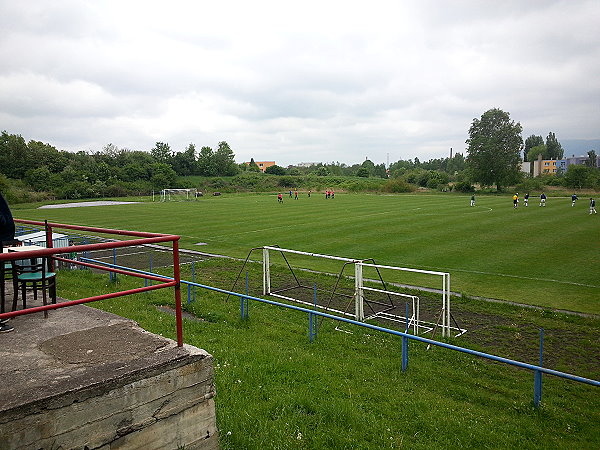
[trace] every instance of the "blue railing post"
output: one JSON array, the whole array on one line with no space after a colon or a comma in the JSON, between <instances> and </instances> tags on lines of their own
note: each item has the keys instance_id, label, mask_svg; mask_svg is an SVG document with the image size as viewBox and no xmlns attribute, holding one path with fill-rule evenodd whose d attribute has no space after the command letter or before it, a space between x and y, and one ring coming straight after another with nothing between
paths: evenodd
<instances>
[{"instance_id":1,"label":"blue railing post","mask_svg":"<svg viewBox=\"0 0 600 450\"><path fill-rule=\"evenodd\" d=\"M195 283L196 279L195 274L195 261L192 261L192 282ZM192 301L195 302L196 300L196 287L194 284L193 288L193 297Z\"/></svg>"},{"instance_id":2,"label":"blue railing post","mask_svg":"<svg viewBox=\"0 0 600 450\"><path fill-rule=\"evenodd\" d=\"M191 301L191 284L188 283L187 286L187 303L189 304Z\"/></svg>"},{"instance_id":3,"label":"blue railing post","mask_svg":"<svg viewBox=\"0 0 600 450\"><path fill-rule=\"evenodd\" d=\"M245 304L245 318L249 318L249 301L248 296L244 298ZM245 290L246 296L250 295L249 294L249 277L248 272L246 272L245 281Z\"/></svg>"},{"instance_id":4,"label":"blue railing post","mask_svg":"<svg viewBox=\"0 0 600 450\"><path fill-rule=\"evenodd\" d=\"M90 254L89 250L85 250L83 253L83 257L85 258L89 258ZM84 238L83 241L83 245L87 245L88 243L88 242L87 238Z\"/></svg>"},{"instance_id":5,"label":"blue railing post","mask_svg":"<svg viewBox=\"0 0 600 450\"><path fill-rule=\"evenodd\" d=\"M111 271L109 273L109 280L112 282L117 280L117 275ZM116 267L117 263L117 257L116 248L113 248L113 263Z\"/></svg>"},{"instance_id":6,"label":"blue railing post","mask_svg":"<svg viewBox=\"0 0 600 450\"><path fill-rule=\"evenodd\" d=\"M404 336L402 336L402 371L404 372L407 370L408 366L408 347L409 341L408 337ZM408 333L408 318L409 310L408 301L406 304L406 324L405 333Z\"/></svg>"},{"instance_id":7,"label":"blue railing post","mask_svg":"<svg viewBox=\"0 0 600 450\"><path fill-rule=\"evenodd\" d=\"M248 299L249 289L248 272L246 272L246 280L245 289L246 297L242 296L240 296L240 314L242 319L247 319L249 315L248 314L248 307L249 301Z\"/></svg>"},{"instance_id":8,"label":"blue railing post","mask_svg":"<svg viewBox=\"0 0 600 450\"><path fill-rule=\"evenodd\" d=\"M537 409L539 407L542 397L542 372L538 370L534 370L534 405ZM543 353L544 333L544 329L540 327L540 344L539 363L539 367L543 367Z\"/></svg>"},{"instance_id":9,"label":"blue railing post","mask_svg":"<svg viewBox=\"0 0 600 450\"><path fill-rule=\"evenodd\" d=\"M317 328L314 323L313 314L312 312L309 312L309 336L310 342L313 342L314 338L316 338L317 332ZM316 310L317 300L317 287L315 282L313 290L313 301L314 307Z\"/></svg>"}]
</instances>

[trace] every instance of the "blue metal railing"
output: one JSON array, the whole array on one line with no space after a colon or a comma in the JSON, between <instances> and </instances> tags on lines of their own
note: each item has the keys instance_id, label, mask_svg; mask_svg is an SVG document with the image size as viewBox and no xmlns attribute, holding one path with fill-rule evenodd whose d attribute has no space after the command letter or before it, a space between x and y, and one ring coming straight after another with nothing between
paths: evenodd
<instances>
[{"instance_id":1,"label":"blue metal railing","mask_svg":"<svg viewBox=\"0 0 600 450\"><path fill-rule=\"evenodd\" d=\"M594 386L600 387L600 381L595 380L559 371L536 365L510 359L438 341L375 325L298 306L252 296L247 294L242 294L181 279L181 283L225 294L232 295L241 299L248 299L263 303L310 314L309 317L318 316L398 336L403 338L403 368L407 367L408 339L456 351L533 371L534 375L534 403L537 407L541 399L541 377L543 373ZM115 268L124 269L148 275L160 276L168 279L169 277L148 272L89 259L81 257L81 259ZM247 306L243 317L248 317Z\"/></svg>"}]
</instances>

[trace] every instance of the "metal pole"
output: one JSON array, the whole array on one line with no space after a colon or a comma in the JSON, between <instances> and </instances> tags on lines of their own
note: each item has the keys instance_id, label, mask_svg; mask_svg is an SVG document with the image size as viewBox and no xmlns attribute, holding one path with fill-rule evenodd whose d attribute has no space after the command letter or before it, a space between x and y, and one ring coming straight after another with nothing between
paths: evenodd
<instances>
[{"instance_id":1,"label":"metal pole","mask_svg":"<svg viewBox=\"0 0 600 450\"><path fill-rule=\"evenodd\" d=\"M53 248L53 246L52 227L48 225L48 224L47 220L45 220L46 242L46 248ZM50 257L47 262L49 262L48 263L47 267L49 272L54 272L54 260Z\"/></svg>"},{"instance_id":2,"label":"metal pole","mask_svg":"<svg viewBox=\"0 0 600 450\"><path fill-rule=\"evenodd\" d=\"M356 262L355 265L355 319L358 321L364 321L363 298L364 294L363 290L362 265L360 262Z\"/></svg>"},{"instance_id":3,"label":"metal pole","mask_svg":"<svg viewBox=\"0 0 600 450\"><path fill-rule=\"evenodd\" d=\"M451 306L450 293L451 295L450 286L450 273L447 273L446 276L447 283L446 290L446 299L447 309L446 313L447 315L446 319L447 331L447 336L450 337L451 335L450 329L451 325L451 321L450 320L451 316L451 312L450 310Z\"/></svg>"},{"instance_id":4,"label":"metal pole","mask_svg":"<svg viewBox=\"0 0 600 450\"><path fill-rule=\"evenodd\" d=\"M534 370L534 405L537 409L539 407L542 397L542 372L538 370ZM543 351L544 333L544 329L540 327L540 346L539 363L539 367L543 367Z\"/></svg>"},{"instance_id":5,"label":"metal pole","mask_svg":"<svg viewBox=\"0 0 600 450\"><path fill-rule=\"evenodd\" d=\"M270 295L270 272L269 253L269 249L263 246L263 295Z\"/></svg>"},{"instance_id":6,"label":"metal pole","mask_svg":"<svg viewBox=\"0 0 600 450\"><path fill-rule=\"evenodd\" d=\"M189 283L187 286L187 303L190 304L191 300L191 286Z\"/></svg>"},{"instance_id":7,"label":"metal pole","mask_svg":"<svg viewBox=\"0 0 600 450\"><path fill-rule=\"evenodd\" d=\"M310 342L313 342L314 337L316 336L316 332L314 332L314 327L313 316L312 312L309 312L309 336ZM317 301L317 289L316 282L313 287L313 304L316 309Z\"/></svg>"},{"instance_id":8,"label":"metal pole","mask_svg":"<svg viewBox=\"0 0 600 450\"><path fill-rule=\"evenodd\" d=\"M195 283L195 261L192 261L192 282ZM193 289L193 300L191 301L195 302L196 300L196 287L194 284Z\"/></svg>"},{"instance_id":9,"label":"metal pole","mask_svg":"<svg viewBox=\"0 0 600 450\"><path fill-rule=\"evenodd\" d=\"M408 339L406 336L402 336L402 371L404 372L407 370L408 366ZM408 333L408 309L409 311L408 303L406 303L406 333Z\"/></svg>"},{"instance_id":10,"label":"metal pole","mask_svg":"<svg viewBox=\"0 0 600 450\"><path fill-rule=\"evenodd\" d=\"M248 271L246 271L245 278L245 290L246 296L247 296L248 296L249 292L249 276ZM245 300L245 317L248 318L249 316L248 311L249 313L249 301L248 297L247 297L245 297L244 302Z\"/></svg>"},{"instance_id":11,"label":"metal pole","mask_svg":"<svg viewBox=\"0 0 600 450\"><path fill-rule=\"evenodd\" d=\"M182 347L183 345L182 317L181 291L180 286L181 281L180 274L180 266L179 253L178 240L173 240L173 261L174 269L175 291L176 313L177 342L178 347Z\"/></svg>"},{"instance_id":12,"label":"metal pole","mask_svg":"<svg viewBox=\"0 0 600 450\"><path fill-rule=\"evenodd\" d=\"M116 265L117 265L117 259L116 248L113 248L113 264ZM109 277L110 281L115 281L117 280L117 276L111 271L110 273L109 271Z\"/></svg>"}]
</instances>

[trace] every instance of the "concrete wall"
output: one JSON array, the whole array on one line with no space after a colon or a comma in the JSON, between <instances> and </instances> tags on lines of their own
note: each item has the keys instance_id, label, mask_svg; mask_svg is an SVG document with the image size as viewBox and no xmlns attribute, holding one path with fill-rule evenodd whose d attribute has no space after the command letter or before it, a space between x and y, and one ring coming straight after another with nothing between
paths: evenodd
<instances>
[{"instance_id":1,"label":"concrete wall","mask_svg":"<svg viewBox=\"0 0 600 450\"><path fill-rule=\"evenodd\" d=\"M214 399L215 392L212 356L196 347L185 346L186 355L148 371L142 371L108 383L102 383L79 390L75 389L32 404L25 404L4 412L0 418L0 449L136 449L218 449L218 436L216 427Z\"/></svg>"},{"instance_id":2,"label":"concrete wall","mask_svg":"<svg viewBox=\"0 0 600 450\"><path fill-rule=\"evenodd\" d=\"M219 444L216 426L214 398L215 394L213 357L203 350L187 345L180 349L170 340L144 332L129 322L61 335L34 345L35 349L17 355L12 366L9 353L3 361L11 366L13 375L0 380L3 393L0 397L0 449L102 449L217 449ZM121 360L111 361L110 353L100 353L102 361L65 360L62 356L74 357L76 342L81 342L82 333L93 335L101 332L107 335L129 336L114 350L114 343L107 344L105 339L99 339L83 344L83 354L94 355L111 347ZM26 320L36 320L26 315L9 338L17 338L21 331L25 332L19 342L30 337L30 343L36 339L32 329L28 335ZM127 354L126 347L134 348L132 352L138 359L128 361L122 355ZM132 347L134 341L150 343L151 352L139 346ZM47 327L53 320L37 319L36 324ZM49 363L45 365L39 350L45 351ZM19 375L31 370L26 378L19 380ZM19 369L19 362L23 362L23 369Z\"/></svg>"}]
</instances>

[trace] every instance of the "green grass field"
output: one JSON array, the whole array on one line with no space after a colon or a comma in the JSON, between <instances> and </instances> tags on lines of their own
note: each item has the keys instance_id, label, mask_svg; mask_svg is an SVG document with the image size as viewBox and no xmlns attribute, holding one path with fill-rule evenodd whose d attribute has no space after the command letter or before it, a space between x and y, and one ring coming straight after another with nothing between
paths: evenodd
<instances>
[{"instance_id":1,"label":"green grass field","mask_svg":"<svg viewBox=\"0 0 600 450\"><path fill-rule=\"evenodd\" d=\"M303 449L462 448L593 449L600 440L600 397L598 388L544 375L542 407L533 408L533 373L459 353L411 342L408 371L401 371L401 339L357 327L341 326L346 332L337 331L332 321L323 322L313 343L308 339L308 319L306 314L251 302L249 319L240 319L239 300L201 289L196 301L183 306L199 320L184 319L184 338L186 343L205 349L214 356L217 418L221 449ZM537 326L546 329L545 366L598 379L598 319L548 313L510 305L470 300L469 307L483 319L493 314L495 321L451 341L456 344L508 357L519 356L531 363L537 363ZM158 310L155 306L173 303L172 293L155 292L99 302L95 306L132 319L151 332L175 338L174 316ZM60 271L61 296L78 298L142 285L140 279L120 276L116 287L106 276L84 271ZM202 264L198 282L214 286L229 286L239 265L237 261L214 258ZM518 348L518 355L506 351Z\"/></svg>"},{"instance_id":2,"label":"green grass field","mask_svg":"<svg viewBox=\"0 0 600 450\"><path fill-rule=\"evenodd\" d=\"M355 258L373 258L380 264L450 272L452 291L550 308L600 314L600 232L600 216L589 216L585 198L572 208L568 198L549 198L546 208L540 208L534 198L527 209L522 205L514 211L510 197L478 196L476 207L469 207L469 196L408 194L398 195L338 194L335 199L325 200L323 195L314 193L310 199L303 192L297 201L284 194L284 203L278 205L276 195L224 195L220 197L206 197L190 202L143 203L127 205L56 209L38 209L23 205L12 208L14 217L93 226L181 234L181 247L245 259L251 248L270 245L311 252ZM340 267L324 262L298 258L293 263L336 273ZM440 279L406 276L395 281L439 287Z\"/></svg>"},{"instance_id":3,"label":"green grass field","mask_svg":"<svg viewBox=\"0 0 600 450\"><path fill-rule=\"evenodd\" d=\"M240 320L239 299L199 289L197 301L183 306L199 320L184 320L184 342L207 350L214 357L217 418L221 448L234 449L529 448L597 448L599 440L600 401L599 388L544 375L542 408L533 408L533 373L451 351L411 342L409 370L401 371L401 341L396 337L355 327L339 333L331 321L324 322L315 341L309 343L307 314L251 302L249 320ZM190 203L142 203L130 205L42 210L25 204L13 208L14 217L76 224L180 234L183 247L244 258L252 247L276 244L293 249L358 258L374 257L377 263L447 271L452 275L452 289L466 294L598 314L598 216L590 217L583 201L572 209L568 200L551 198L545 210L534 203L514 211L509 197L480 197L475 208L468 207L469 197L442 195L340 195L330 201L316 195L278 204L275 195L241 195L204 198ZM450 340L454 344L537 364L539 327L546 329L545 366L598 380L599 318L563 314L467 298L455 299L455 308L471 320L468 334ZM162 290L99 302L93 305L132 319L151 332L175 339L175 319L155 306L173 303L173 295ZM120 276L116 285L104 274L68 270L59 272L60 296L74 299L142 285L138 278ZM242 263L215 257L200 264L197 282L229 289ZM335 272L334 266L320 261L315 268ZM183 278L190 279L189 264L183 268ZM408 279L408 282L434 283L428 279ZM314 275L320 284L330 277ZM298 265L315 262L299 258Z\"/></svg>"}]
</instances>

